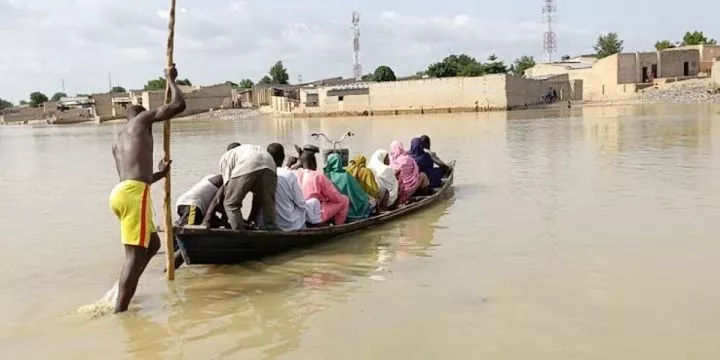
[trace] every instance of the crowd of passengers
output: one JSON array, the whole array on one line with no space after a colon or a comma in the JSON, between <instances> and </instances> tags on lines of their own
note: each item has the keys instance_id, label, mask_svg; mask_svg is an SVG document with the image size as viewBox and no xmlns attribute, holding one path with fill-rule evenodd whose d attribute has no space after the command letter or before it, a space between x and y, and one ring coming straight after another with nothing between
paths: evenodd
<instances>
[{"instance_id":1,"label":"crowd of passengers","mask_svg":"<svg viewBox=\"0 0 720 360\"><path fill-rule=\"evenodd\" d=\"M317 148L298 149L299 157L286 157L284 146L274 142L265 148L256 145L231 143L220 159L219 173L206 176L177 199L178 225L203 225L209 227L223 227L238 230L252 229L290 231L311 227L337 225L365 219L371 216L406 205L413 196L427 195L442 184L442 179L450 169L430 148L430 138L425 135L412 139L409 152L400 141L391 142L389 152L382 149L375 151L369 161L362 155L355 156L344 168L341 155L337 152L328 155L323 169L317 170ZM252 193L252 203L248 219L244 218L241 211L243 201L248 193Z\"/></svg>"}]
</instances>

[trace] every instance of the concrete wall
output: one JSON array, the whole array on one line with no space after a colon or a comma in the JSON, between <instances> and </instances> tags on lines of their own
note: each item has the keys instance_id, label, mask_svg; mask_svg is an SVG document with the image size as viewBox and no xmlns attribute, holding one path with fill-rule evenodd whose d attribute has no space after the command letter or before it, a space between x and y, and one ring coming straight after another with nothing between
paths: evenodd
<instances>
[{"instance_id":1,"label":"concrete wall","mask_svg":"<svg viewBox=\"0 0 720 360\"><path fill-rule=\"evenodd\" d=\"M637 82L637 63L636 54L632 53L625 53L614 55L617 59L617 84L628 84Z\"/></svg>"},{"instance_id":2,"label":"concrete wall","mask_svg":"<svg viewBox=\"0 0 720 360\"><path fill-rule=\"evenodd\" d=\"M113 112L112 97L113 99L114 94L104 93L106 94L92 94L91 96L94 101L95 113L99 116L111 116Z\"/></svg>"},{"instance_id":3,"label":"concrete wall","mask_svg":"<svg viewBox=\"0 0 720 360\"><path fill-rule=\"evenodd\" d=\"M674 49L670 49L659 52L659 77L663 78L674 77L684 77L684 63L688 61L689 69L689 74L686 76L696 76L699 72L700 52L696 49L691 49L678 48Z\"/></svg>"},{"instance_id":4,"label":"concrete wall","mask_svg":"<svg viewBox=\"0 0 720 360\"><path fill-rule=\"evenodd\" d=\"M228 104L231 104L232 88L230 84L219 84L221 85L210 86L192 90L184 95L186 103L186 110L179 116L184 116L206 111L210 109L219 109ZM142 94L142 105L147 109L157 108L164 104L165 91L144 91Z\"/></svg>"},{"instance_id":5,"label":"concrete wall","mask_svg":"<svg viewBox=\"0 0 720 360\"><path fill-rule=\"evenodd\" d=\"M713 63L712 67L711 68L712 80L715 87L716 88L720 88L720 59L716 59Z\"/></svg>"},{"instance_id":6,"label":"concrete wall","mask_svg":"<svg viewBox=\"0 0 720 360\"><path fill-rule=\"evenodd\" d=\"M714 59L720 57L720 45L693 45L680 48L683 49L694 49L699 51L699 72L711 73Z\"/></svg>"},{"instance_id":7,"label":"concrete wall","mask_svg":"<svg viewBox=\"0 0 720 360\"><path fill-rule=\"evenodd\" d=\"M303 113L341 113L345 112L356 113L387 113L477 111L517 108L542 103L542 97L547 94L551 87L555 88L562 100L573 98L573 90L567 75L543 81L504 75L470 77L438 78L376 83L367 83L367 88L345 89L330 86L318 88L319 107L302 106L299 110Z\"/></svg>"},{"instance_id":8,"label":"concrete wall","mask_svg":"<svg viewBox=\"0 0 720 360\"><path fill-rule=\"evenodd\" d=\"M566 86L562 87L562 81L558 82L545 82L513 76L506 76L507 106L510 108L522 107L542 103L542 97L549 93L551 87L555 89L559 97L566 95L569 91L569 84L565 78Z\"/></svg>"},{"instance_id":9,"label":"concrete wall","mask_svg":"<svg viewBox=\"0 0 720 360\"><path fill-rule=\"evenodd\" d=\"M46 116L43 107L33 108L28 107L24 108L16 108L4 109L3 122L7 124L20 123L28 121L37 120L43 120Z\"/></svg>"},{"instance_id":10,"label":"concrete wall","mask_svg":"<svg viewBox=\"0 0 720 360\"><path fill-rule=\"evenodd\" d=\"M647 82L651 82L655 78L660 76L659 58L657 52L650 53L636 53L636 68L635 70L636 74L635 83L642 83L644 79L644 73L643 68L647 68L648 75ZM656 75L653 75L652 71L653 65L656 67Z\"/></svg>"},{"instance_id":11,"label":"concrete wall","mask_svg":"<svg viewBox=\"0 0 720 360\"><path fill-rule=\"evenodd\" d=\"M481 108L503 109L507 108L506 85L506 75L488 75L479 77L469 77L439 78L392 82L370 83L370 106L375 110L418 109L473 108L477 106Z\"/></svg>"}]
</instances>

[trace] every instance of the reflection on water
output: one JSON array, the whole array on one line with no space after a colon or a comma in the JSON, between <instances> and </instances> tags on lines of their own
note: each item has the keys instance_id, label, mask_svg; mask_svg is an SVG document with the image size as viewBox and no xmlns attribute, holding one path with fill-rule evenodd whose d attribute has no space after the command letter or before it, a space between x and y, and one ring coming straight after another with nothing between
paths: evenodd
<instances>
[{"instance_id":1,"label":"reflection on water","mask_svg":"<svg viewBox=\"0 0 720 360\"><path fill-rule=\"evenodd\" d=\"M175 122L173 141L173 188L175 197L217 166L217 160L230 141L264 144L275 140L286 145L312 143L309 133L321 131L335 136L351 129L357 135L347 143L352 152L370 153L398 138L407 145L411 137L424 133L433 137L433 147L443 158L459 160L453 195L436 206L394 222L322 247L239 266L183 267L172 284L163 280L163 258L152 261L127 314L87 320L73 316L75 309L101 296L115 282L122 258L116 221L107 206L107 197L117 179L109 148L120 125L53 127L6 127L0 129L0 226L1 305L5 315L0 325L0 347L9 358L177 358L318 359L417 358L598 359L634 357L658 359L717 358L719 285L709 275L720 271L720 249L715 238L720 231L720 166L718 109L708 106L594 107L518 112L331 119L221 119ZM156 210L160 210L162 186L153 187Z\"/></svg>"}]
</instances>

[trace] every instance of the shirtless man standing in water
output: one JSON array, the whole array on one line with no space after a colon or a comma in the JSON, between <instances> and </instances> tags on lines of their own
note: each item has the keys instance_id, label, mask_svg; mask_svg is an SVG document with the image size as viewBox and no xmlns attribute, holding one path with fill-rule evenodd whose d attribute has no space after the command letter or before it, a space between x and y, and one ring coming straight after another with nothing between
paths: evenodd
<instances>
[{"instance_id":1,"label":"shirtless man standing in water","mask_svg":"<svg viewBox=\"0 0 720 360\"><path fill-rule=\"evenodd\" d=\"M186 106L180 90L176 83L177 71L174 67L165 72L169 79L172 96L171 103L149 111L141 106L134 105L127 109L128 122L118 135L117 144L113 146L113 153L120 182L114 188L110 196L110 207L121 222L121 240L124 245L126 258L119 280L118 297L114 313L125 312L135 292L140 277L150 260L160 249L160 241L152 220L152 208L150 192L150 185L165 177L169 171L170 162L160 161L158 172L153 173L153 146L152 123L168 120L184 111Z\"/></svg>"}]
</instances>

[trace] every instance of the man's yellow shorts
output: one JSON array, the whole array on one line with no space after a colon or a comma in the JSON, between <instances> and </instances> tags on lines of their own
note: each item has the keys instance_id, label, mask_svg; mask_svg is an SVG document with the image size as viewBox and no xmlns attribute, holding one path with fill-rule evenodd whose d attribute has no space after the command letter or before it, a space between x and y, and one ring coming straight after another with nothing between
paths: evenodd
<instances>
[{"instance_id":1,"label":"man's yellow shorts","mask_svg":"<svg viewBox=\"0 0 720 360\"><path fill-rule=\"evenodd\" d=\"M125 180L116 185L112 191L109 200L111 209L120 220L122 244L138 246L147 248L150 240L150 234L156 232L155 226L152 221L152 203L150 193L150 186L143 182L132 180Z\"/></svg>"}]
</instances>

